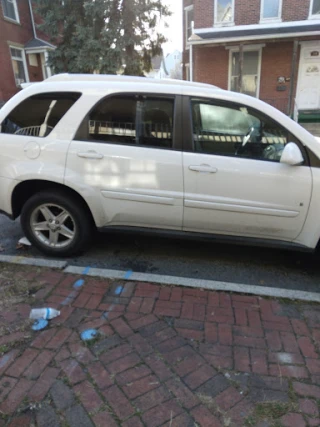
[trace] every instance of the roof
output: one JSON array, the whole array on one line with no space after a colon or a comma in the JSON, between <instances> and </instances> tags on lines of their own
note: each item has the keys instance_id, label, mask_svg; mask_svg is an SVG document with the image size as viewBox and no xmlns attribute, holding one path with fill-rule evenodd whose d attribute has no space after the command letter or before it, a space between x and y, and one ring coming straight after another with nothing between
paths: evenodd
<instances>
[{"instance_id":1,"label":"roof","mask_svg":"<svg viewBox=\"0 0 320 427\"><path fill-rule=\"evenodd\" d=\"M55 82L96 82L94 83L103 82L112 82L135 83L141 83L145 84L179 86L195 87L204 88L217 89L222 90L217 87L209 84L186 81L181 80L167 79L158 79L143 77L130 76L116 75L94 74L72 74L64 73L51 76L39 84Z\"/></svg>"},{"instance_id":2,"label":"roof","mask_svg":"<svg viewBox=\"0 0 320 427\"><path fill-rule=\"evenodd\" d=\"M276 24L242 25L230 27L224 27L200 29L195 29L195 34L197 37L190 41L196 44L199 42L209 40L216 42L230 38L230 39L249 38L256 37L263 38L264 36L269 38L274 36L275 37L290 35L298 33L300 34L312 32L316 31L320 31L320 20L309 21L293 21Z\"/></svg>"},{"instance_id":3,"label":"roof","mask_svg":"<svg viewBox=\"0 0 320 427\"><path fill-rule=\"evenodd\" d=\"M181 95L197 98L210 98L227 102L238 103L248 107L262 111L273 119L280 123L289 130L297 139L304 140L314 153L320 156L320 145L310 133L301 127L280 111L256 98L239 93L222 90L213 86L204 84L174 80L164 80L139 77L99 75L83 75L60 74L49 78L42 82L29 86L21 91L7 102L0 110L0 121L25 98L42 93L71 91L80 92L84 95L79 99L78 104L79 110L76 110L70 119L67 126L62 126L59 130L61 139L65 138L68 139L73 135L78 126L78 113L82 118L82 112L87 111L103 98L112 94L136 93L156 94L172 96Z\"/></svg>"},{"instance_id":4,"label":"roof","mask_svg":"<svg viewBox=\"0 0 320 427\"><path fill-rule=\"evenodd\" d=\"M24 45L25 49L29 49L46 48L51 48L49 49L55 48L55 46L41 39L35 38L34 38L30 40Z\"/></svg>"}]
</instances>

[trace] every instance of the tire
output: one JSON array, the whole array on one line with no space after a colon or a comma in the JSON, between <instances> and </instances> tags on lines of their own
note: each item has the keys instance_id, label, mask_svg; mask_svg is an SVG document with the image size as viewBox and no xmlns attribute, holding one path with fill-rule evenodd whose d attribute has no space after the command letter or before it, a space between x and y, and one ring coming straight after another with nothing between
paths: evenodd
<instances>
[{"instance_id":1,"label":"tire","mask_svg":"<svg viewBox=\"0 0 320 427\"><path fill-rule=\"evenodd\" d=\"M27 201L23 207L21 215L21 225L25 235L34 246L46 255L53 257L66 257L77 254L84 251L88 246L92 232L93 227L92 220L86 206L66 192L53 190L47 190L35 194Z\"/></svg>"}]
</instances>

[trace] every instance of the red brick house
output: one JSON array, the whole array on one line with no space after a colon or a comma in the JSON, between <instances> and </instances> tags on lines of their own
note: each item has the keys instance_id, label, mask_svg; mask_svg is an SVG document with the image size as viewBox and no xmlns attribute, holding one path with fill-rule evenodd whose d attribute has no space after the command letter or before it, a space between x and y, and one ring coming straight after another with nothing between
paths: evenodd
<instances>
[{"instance_id":1,"label":"red brick house","mask_svg":"<svg viewBox=\"0 0 320 427\"><path fill-rule=\"evenodd\" d=\"M0 0L0 106L18 91L22 83L40 81L50 75L50 70L46 63L47 56L49 50L55 47L43 39L45 36L39 32L36 28L34 13L32 7L31 0Z\"/></svg>"},{"instance_id":2,"label":"red brick house","mask_svg":"<svg viewBox=\"0 0 320 427\"><path fill-rule=\"evenodd\" d=\"M312 115L308 117L320 117L320 0L184 0L184 75L186 79L214 84L222 88L241 92L258 97L288 114L293 114L298 110Z\"/></svg>"}]
</instances>

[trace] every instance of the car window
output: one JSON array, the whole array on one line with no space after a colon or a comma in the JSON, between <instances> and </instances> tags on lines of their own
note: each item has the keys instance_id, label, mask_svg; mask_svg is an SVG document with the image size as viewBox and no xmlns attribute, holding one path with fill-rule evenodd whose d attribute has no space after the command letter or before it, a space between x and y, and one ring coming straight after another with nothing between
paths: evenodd
<instances>
[{"instance_id":1,"label":"car window","mask_svg":"<svg viewBox=\"0 0 320 427\"><path fill-rule=\"evenodd\" d=\"M161 98L144 96L119 96L105 99L98 103L89 114L85 121L80 127L75 139L94 141L117 144L126 144L169 149L172 148L173 138L173 129L174 99Z\"/></svg>"},{"instance_id":2,"label":"car window","mask_svg":"<svg viewBox=\"0 0 320 427\"><path fill-rule=\"evenodd\" d=\"M66 113L80 97L80 93L67 93L46 93L33 96L20 103L6 118L1 125L1 133L12 134L23 136L44 137L48 136Z\"/></svg>"},{"instance_id":3,"label":"car window","mask_svg":"<svg viewBox=\"0 0 320 427\"><path fill-rule=\"evenodd\" d=\"M193 123L193 132L194 150L197 152L233 157L237 156L252 159L279 162L285 145L289 142L290 136L288 131L270 118L247 107L234 104L220 104L194 99L191 103Z\"/></svg>"}]
</instances>

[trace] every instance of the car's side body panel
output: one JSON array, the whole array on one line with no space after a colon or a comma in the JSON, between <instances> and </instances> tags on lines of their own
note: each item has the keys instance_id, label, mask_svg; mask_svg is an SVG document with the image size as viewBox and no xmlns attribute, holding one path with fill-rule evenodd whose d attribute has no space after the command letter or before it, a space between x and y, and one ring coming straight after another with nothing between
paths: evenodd
<instances>
[{"instance_id":1,"label":"car's side body panel","mask_svg":"<svg viewBox=\"0 0 320 427\"><path fill-rule=\"evenodd\" d=\"M6 215L11 216L12 214L12 194L14 189L19 182L18 180L8 178L0 177L0 192L1 210L0 208L1 213L5 213Z\"/></svg>"},{"instance_id":2,"label":"car's side body panel","mask_svg":"<svg viewBox=\"0 0 320 427\"><path fill-rule=\"evenodd\" d=\"M184 214L184 230L256 237L262 237L287 240L294 240L299 234L304 224L308 211L311 195L312 178L310 167L292 167L284 164L247 159L226 157L197 153L184 153L184 173L185 191ZM200 173L190 170L190 165L200 165L202 164L209 165L216 169L216 173Z\"/></svg>"},{"instance_id":3,"label":"car's side body panel","mask_svg":"<svg viewBox=\"0 0 320 427\"><path fill-rule=\"evenodd\" d=\"M104 213L104 226L111 225L127 225L178 229L182 229L183 200L182 153L177 151L152 150L139 147L129 147L110 144L89 143L81 141L73 141L70 146L67 164L65 181L68 186L77 181L78 188L89 187L95 191L95 196L101 203ZM99 153L104 157L99 160L78 157L78 153L89 150Z\"/></svg>"}]
</instances>

